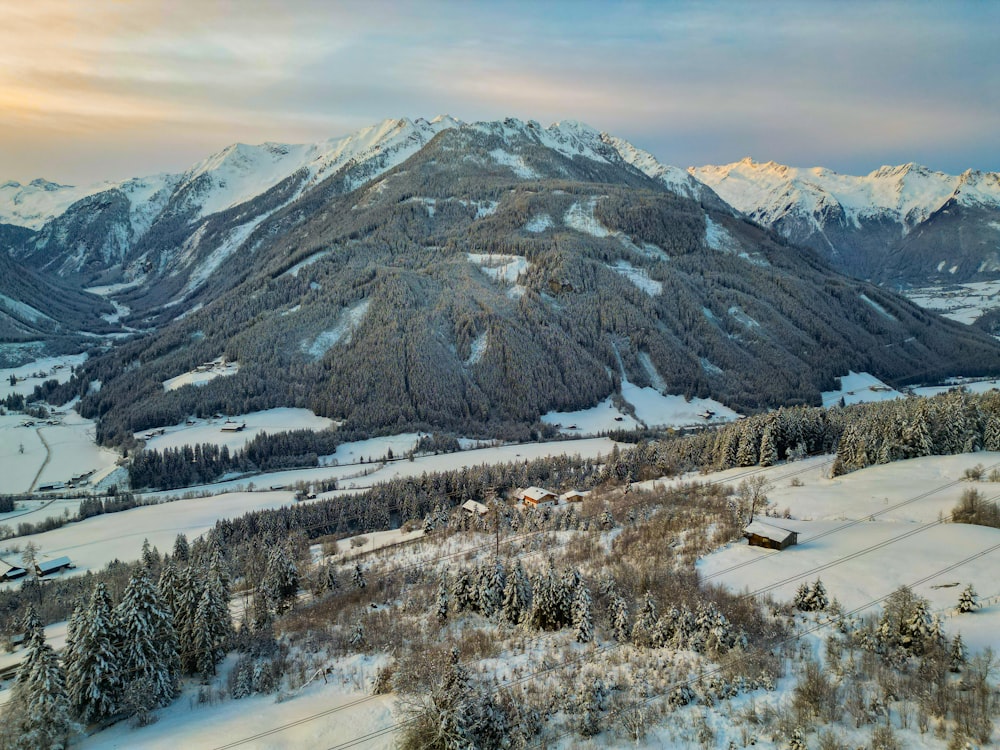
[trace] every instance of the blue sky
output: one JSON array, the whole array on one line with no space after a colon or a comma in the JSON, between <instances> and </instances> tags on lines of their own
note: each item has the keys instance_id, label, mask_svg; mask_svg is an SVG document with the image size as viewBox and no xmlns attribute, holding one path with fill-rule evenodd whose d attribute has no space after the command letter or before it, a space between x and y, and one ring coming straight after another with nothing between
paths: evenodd
<instances>
[{"instance_id":1,"label":"blue sky","mask_svg":"<svg viewBox=\"0 0 1000 750\"><path fill-rule=\"evenodd\" d=\"M467 121L515 116L544 123L573 118L619 135L677 166L725 163L747 156L799 166L823 165L847 173L866 173L884 164L915 161L943 171L1000 170L1000 60L995 39L1000 23L1000 3L704 2L353 2L236 0L131 0L35 0L0 6L0 180L38 177L75 183L181 169L232 142L311 141L342 135L387 117L431 117L445 112Z\"/></svg>"}]
</instances>

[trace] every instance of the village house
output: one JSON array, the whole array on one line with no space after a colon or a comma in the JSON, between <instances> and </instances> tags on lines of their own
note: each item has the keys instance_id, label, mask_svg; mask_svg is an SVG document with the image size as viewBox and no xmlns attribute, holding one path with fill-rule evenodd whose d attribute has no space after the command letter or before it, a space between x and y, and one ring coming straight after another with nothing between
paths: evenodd
<instances>
[{"instance_id":1,"label":"village house","mask_svg":"<svg viewBox=\"0 0 1000 750\"><path fill-rule=\"evenodd\" d=\"M473 500L468 500L460 507L469 515L484 515L488 513L488 506Z\"/></svg>"},{"instance_id":2,"label":"village house","mask_svg":"<svg viewBox=\"0 0 1000 750\"><path fill-rule=\"evenodd\" d=\"M748 544L752 546L758 546L770 549L782 550L797 543L798 533L756 520L745 527L743 534L748 540Z\"/></svg>"},{"instance_id":3,"label":"village house","mask_svg":"<svg viewBox=\"0 0 1000 750\"><path fill-rule=\"evenodd\" d=\"M582 502L588 493L582 492L575 490L570 490L559 495L559 503L567 503Z\"/></svg>"},{"instance_id":4,"label":"village house","mask_svg":"<svg viewBox=\"0 0 1000 750\"><path fill-rule=\"evenodd\" d=\"M558 503L558 497L553 493L543 488L535 486L532 486L525 489L519 490L516 496L526 507L540 507L553 506Z\"/></svg>"}]
</instances>

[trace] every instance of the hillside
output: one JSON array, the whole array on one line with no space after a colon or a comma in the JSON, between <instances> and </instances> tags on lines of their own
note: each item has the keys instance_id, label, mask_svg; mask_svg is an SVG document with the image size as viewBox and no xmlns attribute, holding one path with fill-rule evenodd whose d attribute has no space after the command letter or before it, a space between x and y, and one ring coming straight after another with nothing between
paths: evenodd
<instances>
[{"instance_id":1,"label":"hillside","mask_svg":"<svg viewBox=\"0 0 1000 750\"><path fill-rule=\"evenodd\" d=\"M624 381L662 393L711 397L742 411L789 403L815 403L850 368L893 381L1000 370L1000 351L994 341L976 331L945 321L881 289L840 276L815 255L737 217L725 204L690 200L632 165L594 130L507 120L445 129L406 160L364 182L351 164L260 222L252 244L222 261L200 288L188 315L87 365L76 388L84 415L101 417L101 439L122 442L138 430L180 422L191 414L240 414L276 406L303 406L360 431L448 430L471 434L531 437L526 428L548 412L586 408L616 394ZM240 366L237 374L202 385L165 390L163 383L222 355ZM88 393L87 380L101 380L101 391Z\"/></svg>"},{"instance_id":2,"label":"hillside","mask_svg":"<svg viewBox=\"0 0 1000 750\"><path fill-rule=\"evenodd\" d=\"M921 285L942 281L957 282L980 278L993 278L1000 269L1000 175L969 170L959 175L949 175L914 164L882 167L864 176L843 175L825 168L794 168L772 162L759 163L747 158L734 164L689 168L690 174L716 191L726 201L758 223L774 229L793 242L813 248L844 273L881 282Z\"/></svg>"}]
</instances>

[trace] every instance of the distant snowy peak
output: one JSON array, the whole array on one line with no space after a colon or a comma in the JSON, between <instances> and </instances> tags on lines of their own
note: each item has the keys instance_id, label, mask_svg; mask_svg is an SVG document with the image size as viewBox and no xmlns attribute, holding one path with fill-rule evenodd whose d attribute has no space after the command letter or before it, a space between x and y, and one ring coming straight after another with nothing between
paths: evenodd
<instances>
[{"instance_id":1,"label":"distant snowy peak","mask_svg":"<svg viewBox=\"0 0 1000 750\"><path fill-rule=\"evenodd\" d=\"M1000 174L968 171L958 176L941 173L913 163L896 166L883 166L865 176L843 175L823 167L797 168L769 162L754 162L749 157L731 164L688 168L689 173L715 190L717 194L736 208L762 223L773 225L789 213L810 216L835 215L855 225L866 219L890 219L902 224L908 229L923 221L953 198L961 202L1000 206Z\"/></svg>"},{"instance_id":2,"label":"distant snowy peak","mask_svg":"<svg viewBox=\"0 0 1000 750\"><path fill-rule=\"evenodd\" d=\"M651 154L618 137L603 132L601 137L603 141L613 148L622 159L648 176L661 182L673 192L685 197L699 200L705 197L705 185L693 176L681 168L662 164Z\"/></svg>"},{"instance_id":3,"label":"distant snowy peak","mask_svg":"<svg viewBox=\"0 0 1000 750\"><path fill-rule=\"evenodd\" d=\"M64 185L38 178L25 185L15 181L9 181L0 185L0 223L12 224L37 230L49 219L62 213L73 203L79 199L107 188L106 183L83 187Z\"/></svg>"}]
</instances>

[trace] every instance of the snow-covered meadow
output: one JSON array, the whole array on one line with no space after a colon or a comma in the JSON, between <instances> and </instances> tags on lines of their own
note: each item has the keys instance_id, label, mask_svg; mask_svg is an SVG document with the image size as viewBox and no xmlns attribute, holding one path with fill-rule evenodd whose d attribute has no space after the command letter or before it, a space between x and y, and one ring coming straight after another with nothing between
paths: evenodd
<instances>
[{"instance_id":1,"label":"snow-covered meadow","mask_svg":"<svg viewBox=\"0 0 1000 750\"><path fill-rule=\"evenodd\" d=\"M307 409L295 408L277 408L241 415L203 419L192 419L187 422L164 428L162 435L158 431L143 431L135 434L137 439L144 439L146 449L161 450L187 445L212 444L228 447L231 451L242 448L257 435L264 432L271 433L305 429L317 431L332 428L337 424L331 419L317 416ZM237 431L230 429L235 425L246 425Z\"/></svg>"}]
</instances>

